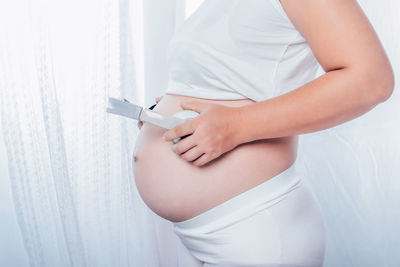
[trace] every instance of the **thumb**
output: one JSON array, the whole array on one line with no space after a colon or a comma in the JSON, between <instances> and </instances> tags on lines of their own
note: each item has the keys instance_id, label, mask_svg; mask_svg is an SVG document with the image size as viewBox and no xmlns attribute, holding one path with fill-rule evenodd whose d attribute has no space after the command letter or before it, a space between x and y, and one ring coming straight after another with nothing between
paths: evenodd
<instances>
[{"instance_id":1,"label":"thumb","mask_svg":"<svg viewBox=\"0 0 400 267\"><path fill-rule=\"evenodd\" d=\"M203 103L199 101L184 101L186 102L181 102L180 106L184 109L187 110L191 110L195 111L199 113L201 113L205 107L206 107L207 103Z\"/></svg>"}]
</instances>

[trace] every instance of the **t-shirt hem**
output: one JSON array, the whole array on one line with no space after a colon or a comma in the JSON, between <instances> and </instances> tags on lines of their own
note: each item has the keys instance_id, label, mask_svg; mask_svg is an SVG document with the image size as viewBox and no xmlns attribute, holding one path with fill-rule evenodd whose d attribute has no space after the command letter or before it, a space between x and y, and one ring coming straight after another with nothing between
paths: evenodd
<instances>
[{"instance_id":1,"label":"t-shirt hem","mask_svg":"<svg viewBox=\"0 0 400 267\"><path fill-rule=\"evenodd\" d=\"M216 100L237 100L248 99L248 97L242 95L237 93L231 92L233 93L227 92L213 90L207 91L201 91L197 88L188 88L187 86L171 81L168 82L168 87L165 91L165 93L167 93L188 96L202 98Z\"/></svg>"}]
</instances>

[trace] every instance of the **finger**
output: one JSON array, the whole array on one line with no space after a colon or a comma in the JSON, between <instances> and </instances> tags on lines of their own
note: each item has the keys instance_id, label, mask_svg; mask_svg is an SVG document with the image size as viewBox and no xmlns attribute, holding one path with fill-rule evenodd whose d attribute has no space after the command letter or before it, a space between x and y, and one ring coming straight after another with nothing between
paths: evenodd
<instances>
[{"instance_id":1,"label":"finger","mask_svg":"<svg viewBox=\"0 0 400 267\"><path fill-rule=\"evenodd\" d=\"M176 145L175 143L172 147L172 150L177 154L179 155L186 152L187 151L192 148L196 146L196 145L193 140L192 136L189 136L185 138L180 140Z\"/></svg>"},{"instance_id":2,"label":"finger","mask_svg":"<svg viewBox=\"0 0 400 267\"><path fill-rule=\"evenodd\" d=\"M186 152L181 155L181 157L187 161L191 161L190 162L195 160L204 154L204 153L200 148L199 146L195 146Z\"/></svg>"},{"instance_id":3,"label":"finger","mask_svg":"<svg viewBox=\"0 0 400 267\"><path fill-rule=\"evenodd\" d=\"M204 153L204 154L194 161L191 163L194 164L194 165L199 167L203 165L204 165L210 161L209 156L208 154Z\"/></svg>"},{"instance_id":4,"label":"finger","mask_svg":"<svg viewBox=\"0 0 400 267\"><path fill-rule=\"evenodd\" d=\"M156 97L156 103L158 103L162 98L163 97Z\"/></svg>"},{"instance_id":5,"label":"finger","mask_svg":"<svg viewBox=\"0 0 400 267\"><path fill-rule=\"evenodd\" d=\"M143 124L142 121L138 121L137 125L140 130Z\"/></svg>"},{"instance_id":6,"label":"finger","mask_svg":"<svg viewBox=\"0 0 400 267\"><path fill-rule=\"evenodd\" d=\"M185 102L181 102L180 106L184 109L187 110L192 110L197 112L200 113L211 104L208 103L204 103L199 101L184 101Z\"/></svg>"},{"instance_id":7,"label":"finger","mask_svg":"<svg viewBox=\"0 0 400 267\"><path fill-rule=\"evenodd\" d=\"M185 122L169 130L163 134L163 139L166 141L170 141L182 136L188 135L193 133L194 131L194 125L192 120Z\"/></svg>"}]
</instances>

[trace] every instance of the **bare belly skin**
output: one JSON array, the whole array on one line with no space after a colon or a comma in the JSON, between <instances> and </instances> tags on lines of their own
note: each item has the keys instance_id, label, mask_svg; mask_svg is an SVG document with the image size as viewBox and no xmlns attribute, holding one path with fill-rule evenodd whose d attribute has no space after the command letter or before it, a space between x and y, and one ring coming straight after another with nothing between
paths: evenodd
<instances>
[{"instance_id":1,"label":"bare belly skin","mask_svg":"<svg viewBox=\"0 0 400 267\"><path fill-rule=\"evenodd\" d=\"M150 209L160 216L172 222L176 222L190 219L273 177L289 167L296 160L298 140L297 136L258 140L241 144L234 149L223 154L206 165L198 167L185 160L171 150L172 141L164 141L161 137L166 130L144 122L135 144L133 159L133 167L136 186L142 199ZM195 100L237 107L255 103L252 99L234 100L215 100L178 95L166 94L153 110L172 115L183 109L179 106L181 101Z\"/></svg>"}]
</instances>

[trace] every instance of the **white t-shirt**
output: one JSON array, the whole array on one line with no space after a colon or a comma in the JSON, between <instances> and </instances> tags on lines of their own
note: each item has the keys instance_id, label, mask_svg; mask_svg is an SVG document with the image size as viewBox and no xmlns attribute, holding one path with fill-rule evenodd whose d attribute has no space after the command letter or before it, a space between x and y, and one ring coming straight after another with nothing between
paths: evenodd
<instances>
[{"instance_id":1,"label":"white t-shirt","mask_svg":"<svg viewBox=\"0 0 400 267\"><path fill-rule=\"evenodd\" d=\"M301 86L315 78L319 65L308 44L302 35L293 25L283 9L279 0L204 0L197 10L179 27L170 41L167 52L168 84L165 93L176 94L211 99L227 100L244 99L249 98L258 102L288 92Z\"/></svg>"}]
</instances>

